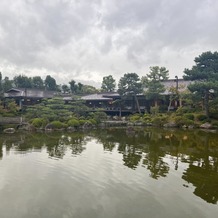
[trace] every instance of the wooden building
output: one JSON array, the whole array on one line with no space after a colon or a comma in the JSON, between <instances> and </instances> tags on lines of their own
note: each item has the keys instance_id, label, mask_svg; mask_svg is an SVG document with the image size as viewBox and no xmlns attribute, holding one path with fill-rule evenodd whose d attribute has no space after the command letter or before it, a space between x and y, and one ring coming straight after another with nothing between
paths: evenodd
<instances>
[{"instance_id":1,"label":"wooden building","mask_svg":"<svg viewBox=\"0 0 218 218\"><path fill-rule=\"evenodd\" d=\"M35 89L21 88L13 88L4 93L4 98L7 99L14 99L17 104L22 108L23 105L31 105L35 104L40 103L42 99L49 99L54 97L55 93L55 91L48 91Z\"/></svg>"}]
</instances>

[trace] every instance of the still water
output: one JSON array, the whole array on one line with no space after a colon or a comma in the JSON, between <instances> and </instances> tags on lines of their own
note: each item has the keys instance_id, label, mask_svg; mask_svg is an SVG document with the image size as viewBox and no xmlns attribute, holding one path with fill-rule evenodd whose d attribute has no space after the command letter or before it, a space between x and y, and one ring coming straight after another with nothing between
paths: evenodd
<instances>
[{"instance_id":1,"label":"still water","mask_svg":"<svg viewBox=\"0 0 218 218\"><path fill-rule=\"evenodd\" d=\"M22 133L11 135L0 135L0 218L112 218L161 218L190 218L212 218L217 217L218 211L218 132L205 132L201 130L170 130L146 128L131 130L113 128L101 130L96 130L89 132L63 133Z\"/></svg>"}]
</instances>

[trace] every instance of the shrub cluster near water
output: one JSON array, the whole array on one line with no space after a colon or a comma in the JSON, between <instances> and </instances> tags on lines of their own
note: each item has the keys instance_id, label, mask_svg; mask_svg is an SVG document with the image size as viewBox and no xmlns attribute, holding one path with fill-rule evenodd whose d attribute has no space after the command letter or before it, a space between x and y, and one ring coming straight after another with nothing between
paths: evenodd
<instances>
[{"instance_id":1,"label":"shrub cluster near water","mask_svg":"<svg viewBox=\"0 0 218 218\"><path fill-rule=\"evenodd\" d=\"M103 120L107 119L107 115L101 111L94 112L90 112L90 109L84 105L82 101L73 102L69 104L65 104L63 100L59 98L49 100L45 100L40 104L28 107L24 113L26 118L34 127L43 129L49 124L56 129L60 129L70 127L78 128L84 125L92 125L94 126L98 124Z\"/></svg>"}]
</instances>

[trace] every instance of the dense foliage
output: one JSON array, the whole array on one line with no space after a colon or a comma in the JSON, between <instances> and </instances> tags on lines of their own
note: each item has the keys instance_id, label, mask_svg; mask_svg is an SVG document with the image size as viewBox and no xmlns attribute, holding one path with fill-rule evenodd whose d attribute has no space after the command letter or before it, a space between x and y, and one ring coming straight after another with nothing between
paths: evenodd
<instances>
[{"instance_id":1,"label":"dense foliage","mask_svg":"<svg viewBox=\"0 0 218 218\"><path fill-rule=\"evenodd\" d=\"M119 108L121 115L121 109L124 105L127 99L131 104L132 111L138 112L137 116L131 118L131 122L140 121L147 123L161 123L165 122L165 118L180 125L186 125L197 124L203 122L208 122L215 123L218 118L218 52L213 52L207 51L195 58L195 65L190 69L184 69L184 79L192 82L188 87L188 91L182 87L178 86L178 77L176 77L177 86L169 87L167 91L161 81L168 80L169 74L168 70L164 67L155 66L151 67L149 73L141 78L135 73L125 73L120 79L118 83L118 92L121 97L110 104L113 106ZM21 114L31 121L36 128L43 127L47 124L56 121L62 122L63 126L70 125L76 127L89 123L96 124L107 118L106 114L100 111L93 113L80 99L81 95L88 94L94 94L100 91L107 92L111 92L115 90L116 82L112 75L103 77L102 85L100 90L90 85L86 85L71 79L69 84L57 85L56 80L48 74L44 81L40 76L30 77L23 75L15 76L12 81L7 77L3 78L0 72L0 116L17 116ZM29 88L49 90L55 91L57 97L49 100L43 100L40 104L24 107L20 109L17 102L12 99L3 98L3 93L12 88ZM145 116L141 114L140 103L143 99L138 99L143 93L146 98L147 103L145 113L146 115L146 109L149 114ZM75 101L71 101L65 104L62 94L72 96ZM170 113L171 104L174 100L174 113ZM162 93L166 91L171 94L164 98ZM165 114L163 117L163 111Z\"/></svg>"},{"instance_id":2,"label":"dense foliage","mask_svg":"<svg viewBox=\"0 0 218 218\"><path fill-rule=\"evenodd\" d=\"M213 53L209 51L203 53L199 56L195 58L195 65L191 68L193 69L185 69L184 72L184 79L194 81L188 88L193 94L197 96L199 95L201 96L203 100L203 104L206 116L209 117L209 101L217 97L218 87L218 52Z\"/></svg>"}]
</instances>

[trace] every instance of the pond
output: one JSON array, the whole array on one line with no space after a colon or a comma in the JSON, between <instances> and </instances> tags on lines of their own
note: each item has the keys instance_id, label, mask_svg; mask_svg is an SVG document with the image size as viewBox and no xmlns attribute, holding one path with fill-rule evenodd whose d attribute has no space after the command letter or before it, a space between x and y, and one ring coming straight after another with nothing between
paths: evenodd
<instances>
[{"instance_id":1,"label":"pond","mask_svg":"<svg viewBox=\"0 0 218 218\"><path fill-rule=\"evenodd\" d=\"M207 132L200 130L188 130L141 128L136 129L108 128L108 129L69 133L60 132L50 133L18 133L11 135L0 135L0 218L7 218L111 218L142 218L146 217L189 218L212 218L217 217L218 209L218 132Z\"/></svg>"}]
</instances>

